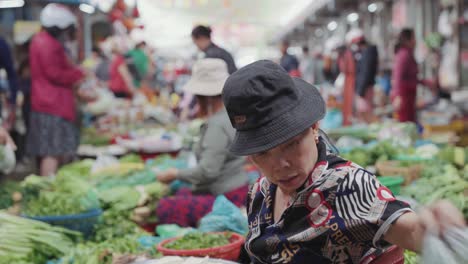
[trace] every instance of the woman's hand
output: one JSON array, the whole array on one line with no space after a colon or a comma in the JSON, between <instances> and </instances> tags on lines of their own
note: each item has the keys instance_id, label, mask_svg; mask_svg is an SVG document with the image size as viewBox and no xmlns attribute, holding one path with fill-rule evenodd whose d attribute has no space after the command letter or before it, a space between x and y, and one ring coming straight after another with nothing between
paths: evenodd
<instances>
[{"instance_id":1,"label":"woman's hand","mask_svg":"<svg viewBox=\"0 0 468 264\"><path fill-rule=\"evenodd\" d=\"M433 232L440 235L450 227L465 227L466 223L462 214L453 204L445 200L441 200L426 208L425 208L419 212L420 223L426 232Z\"/></svg>"},{"instance_id":2,"label":"woman's hand","mask_svg":"<svg viewBox=\"0 0 468 264\"><path fill-rule=\"evenodd\" d=\"M466 225L463 215L457 208L449 202L442 200L444 201L439 201L428 207L423 209L419 212L417 214L412 212L403 214L390 228L384 236L384 239L392 244L398 245L403 248L418 252L420 252L423 240L428 231L440 235L446 230L451 227L465 227Z\"/></svg>"},{"instance_id":3,"label":"woman's hand","mask_svg":"<svg viewBox=\"0 0 468 264\"><path fill-rule=\"evenodd\" d=\"M178 172L178 169L174 168L171 168L166 171L157 174L157 180L163 183L169 184L175 180L176 180Z\"/></svg>"},{"instance_id":4,"label":"woman's hand","mask_svg":"<svg viewBox=\"0 0 468 264\"><path fill-rule=\"evenodd\" d=\"M394 110L397 111L400 109L401 105L401 98L400 96L396 96L393 100L392 103Z\"/></svg>"}]
</instances>

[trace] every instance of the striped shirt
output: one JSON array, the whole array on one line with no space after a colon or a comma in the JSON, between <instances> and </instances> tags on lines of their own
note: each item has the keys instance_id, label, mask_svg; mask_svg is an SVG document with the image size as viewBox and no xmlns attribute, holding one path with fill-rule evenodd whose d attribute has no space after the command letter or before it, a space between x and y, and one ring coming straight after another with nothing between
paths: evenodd
<instances>
[{"instance_id":1,"label":"striped shirt","mask_svg":"<svg viewBox=\"0 0 468 264\"><path fill-rule=\"evenodd\" d=\"M261 178L251 189L248 196L248 209L249 232L246 240L245 247L253 263L367 263L381 253L389 244L381 239L392 223L402 214L411 210L406 203L396 200L390 190L379 183L375 176L353 163L332 155L327 155L324 143L319 142L319 158L316 166L304 184L290 201L290 205L284 212L279 221L275 223L273 217L274 199L277 186L271 183L265 178Z\"/></svg>"}]
</instances>

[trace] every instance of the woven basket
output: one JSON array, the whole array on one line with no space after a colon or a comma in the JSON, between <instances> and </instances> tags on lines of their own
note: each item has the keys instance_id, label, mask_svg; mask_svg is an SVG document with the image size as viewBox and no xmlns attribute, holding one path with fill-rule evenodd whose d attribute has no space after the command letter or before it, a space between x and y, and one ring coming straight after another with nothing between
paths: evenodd
<instances>
[{"instance_id":1,"label":"woven basket","mask_svg":"<svg viewBox=\"0 0 468 264\"><path fill-rule=\"evenodd\" d=\"M382 162L377 162L376 167L379 174L383 176L394 176L399 175L405 178L403 185L408 185L412 183L412 182L420 177L423 168L423 164L416 164L408 167L404 167L400 165L400 161L380 161Z\"/></svg>"}]
</instances>

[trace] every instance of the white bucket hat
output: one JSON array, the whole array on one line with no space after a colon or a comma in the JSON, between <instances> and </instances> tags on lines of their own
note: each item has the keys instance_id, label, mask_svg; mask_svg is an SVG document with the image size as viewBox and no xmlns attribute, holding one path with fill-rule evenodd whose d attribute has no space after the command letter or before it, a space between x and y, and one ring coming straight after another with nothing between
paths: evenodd
<instances>
[{"instance_id":1,"label":"white bucket hat","mask_svg":"<svg viewBox=\"0 0 468 264\"><path fill-rule=\"evenodd\" d=\"M45 27L51 27L55 26L61 29L64 29L74 24L76 26L77 22L75 15L65 6L60 4L50 3L41 11L40 18L41 25Z\"/></svg>"},{"instance_id":2,"label":"white bucket hat","mask_svg":"<svg viewBox=\"0 0 468 264\"><path fill-rule=\"evenodd\" d=\"M200 60L195 63L192 69L192 77L186 84L183 88L184 91L191 93L195 95L208 96L214 96L221 95L223 88L225 82L229 76L227 65L224 61L220 59L210 58L206 58Z\"/></svg>"}]
</instances>

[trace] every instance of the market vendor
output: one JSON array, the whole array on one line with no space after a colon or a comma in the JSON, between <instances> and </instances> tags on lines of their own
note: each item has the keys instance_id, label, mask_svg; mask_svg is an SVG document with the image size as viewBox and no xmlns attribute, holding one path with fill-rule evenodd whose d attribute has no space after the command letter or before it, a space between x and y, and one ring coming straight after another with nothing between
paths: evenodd
<instances>
[{"instance_id":1,"label":"market vendor","mask_svg":"<svg viewBox=\"0 0 468 264\"><path fill-rule=\"evenodd\" d=\"M29 129L27 140L27 153L38 159L41 176L50 176L54 174L60 164L70 159L75 155L79 142L79 131L75 121L77 117L75 103L77 97L88 100L92 100L82 90L76 89L85 77L85 72L72 62L65 45L75 38L77 19L66 6L58 4L49 4L41 11L40 20L43 29L33 37L31 42L29 59L31 75L31 109Z\"/></svg>"},{"instance_id":2,"label":"market vendor","mask_svg":"<svg viewBox=\"0 0 468 264\"><path fill-rule=\"evenodd\" d=\"M440 230L449 226L465 226L463 216L451 203L442 201L416 214L406 203L396 199L388 188L381 185L375 176L358 165L332 154L333 147L324 133L319 130L319 122L325 115L325 103L317 89L301 79L290 77L287 72L273 62L263 60L246 66L229 77L223 91L223 99L232 124L237 132L230 149L233 154L247 156L259 169L264 176L250 190L247 200L248 221L250 230L246 239L245 248L253 263L366 263L380 255L392 244L407 249L419 251L426 230Z\"/></svg>"},{"instance_id":3,"label":"market vendor","mask_svg":"<svg viewBox=\"0 0 468 264\"><path fill-rule=\"evenodd\" d=\"M198 115L206 120L200 131L200 139L194 149L199 164L191 169L184 170L170 169L157 175L158 180L165 183L169 183L177 179L194 184L192 190L182 189L173 197L165 198L160 201L157 208L158 221L162 224L173 223L183 226L195 226L202 217L210 212L216 196L222 194L237 206L241 206L245 204L248 188L248 179L246 174L243 170L245 159L229 153L228 147L234 140L235 131L231 125L222 101L221 92L226 79L229 76L226 63L220 59L207 58L196 62L193 68L191 80L184 86L184 91L192 93L196 96L200 109Z\"/></svg>"}]
</instances>

